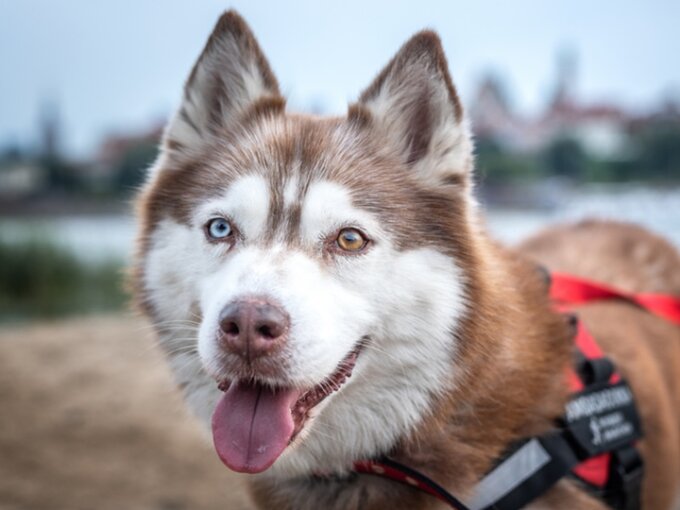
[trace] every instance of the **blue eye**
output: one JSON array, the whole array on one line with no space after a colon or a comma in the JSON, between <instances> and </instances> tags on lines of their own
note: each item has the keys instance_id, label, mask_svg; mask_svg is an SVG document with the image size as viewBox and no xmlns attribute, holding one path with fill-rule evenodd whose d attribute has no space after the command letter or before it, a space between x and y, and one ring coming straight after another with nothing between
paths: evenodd
<instances>
[{"instance_id":1,"label":"blue eye","mask_svg":"<svg viewBox=\"0 0 680 510\"><path fill-rule=\"evenodd\" d=\"M214 218L209 221L206 226L206 230L208 237L212 239L219 240L227 238L233 234L233 230L229 222L225 218L217 217L219 218Z\"/></svg>"}]
</instances>

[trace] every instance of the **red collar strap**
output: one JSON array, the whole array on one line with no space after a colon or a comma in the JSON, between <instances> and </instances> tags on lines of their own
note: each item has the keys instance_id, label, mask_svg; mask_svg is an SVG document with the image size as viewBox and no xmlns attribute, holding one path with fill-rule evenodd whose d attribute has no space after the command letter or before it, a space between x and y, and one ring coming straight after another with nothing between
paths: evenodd
<instances>
[{"instance_id":1,"label":"red collar strap","mask_svg":"<svg viewBox=\"0 0 680 510\"><path fill-rule=\"evenodd\" d=\"M435 482L419 472L388 458L383 458L379 460L361 461L355 463L354 467L354 471L358 473L371 474L387 478L400 483L408 485L437 498L447 504L452 508L458 510L470 510L464 504Z\"/></svg>"},{"instance_id":2,"label":"red collar strap","mask_svg":"<svg viewBox=\"0 0 680 510\"><path fill-rule=\"evenodd\" d=\"M580 358L575 370L571 370L569 382L573 395L562 424L556 432L519 442L477 485L473 499L464 504L431 479L412 469L388 458L356 462L354 472L380 476L411 486L435 497L457 510L509 510L521 508L547 490L562 477L571 473L585 482L614 508L638 508L642 470L641 460L633 444L641 435L640 425L631 392L582 323L578 322L575 339ZM552 273L550 296L560 310L598 300L621 300L635 305L680 326L680 297L647 293L639 294L626 293L599 283L559 273ZM614 415L623 417L619 427L606 428ZM611 438L626 427L630 428L624 436Z\"/></svg>"}]
</instances>

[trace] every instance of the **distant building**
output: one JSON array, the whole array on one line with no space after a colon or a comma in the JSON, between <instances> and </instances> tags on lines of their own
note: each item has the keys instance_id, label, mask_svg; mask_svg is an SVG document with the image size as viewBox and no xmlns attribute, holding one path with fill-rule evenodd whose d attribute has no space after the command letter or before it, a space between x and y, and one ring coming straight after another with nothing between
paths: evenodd
<instances>
[{"instance_id":1,"label":"distant building","mask_svg":"<svg viewBox=\"0 0 680 510\"><path fill-rule=\"evenodd\" d=\"M631 125L636 118L615 105L607 104L584 104L579 101L576 92L577 59L574 53L566 52L560 55L558 59L556 84L551 99L543 112L532 118L522 116L513 109L507 98L502 81L496 75L488 75L480 84L470 111L474 133L479 137L493 140L506 150L513 152L538 152L555 140L566 137L577 140L592 157L607 159L624 155Z\"/></svg>"},{"instance_id":2,"label":"distant building","mask_svg":"<svg viewBox=\"0 0 680 510\"><path fill-rule=\"evenodd\" d=\"M58 104L54 99L48 98L43 101L40 108L38 123L38 148L28 152L17 147L8 147L0 156L0 196L6 199L22 199L46 190L50 185L49 173L47 164L57 162L60 158L61 125Z\"/></svg>"},{"instance_id":3,"label":"distant building","mask_svg":"<svg viewBox=\"0 0 680 510\"><path fill-rule=\"evenodd\" d=\"M62 136L61 129L62 126L59 107L57 101L52 98L50 98L43 101L40 110L39 128L40 134L40 153L43 158L50 159L58 159L61 155L61 148L60 144Z\"/></svg>"},{"instance_id":4,"label":"distant building","mask_svg":"<svg viewBox=\"0 0 680 510\"><path fill-rule=\"evenodd\" d=\"M0 196L4 198L22 198L30 195L46 187L47 183L46 173L43 167L34 161L25 161L21 160L11 161L0 161Z\"/></svg>"},{"instance_id":5,"label":"distant building","mask_svg":"<svg viewBox=\"0 0 680 510\"><path fill-rule=\"evenodd\" d=\"M492 139L504 148L519 150L523 150L526 136L524 122L512 109L505 90L503 82L500 77L494 74L489 74L480 84L471 108L471 115L474 131L477 136Z\"/></svg>"},{"instance_id":6,"label":"distant building","mask_svg":"<svg viewBox=\"0 0 680 510\"><path fill-rule=\"evenodd\" d=\"M121 169L121 164L136 148L154 146L158 144L161 137L165 121L155 123L148 129L134 133L120 133L112 134L104 138L100 145L98 150L91 162L86 165L86 172L81 176L84 181L88 182L92 189L107 189L111 187L119 176ZM140 171L145 170L140 167Z\"/></svg>"}]
</instances>

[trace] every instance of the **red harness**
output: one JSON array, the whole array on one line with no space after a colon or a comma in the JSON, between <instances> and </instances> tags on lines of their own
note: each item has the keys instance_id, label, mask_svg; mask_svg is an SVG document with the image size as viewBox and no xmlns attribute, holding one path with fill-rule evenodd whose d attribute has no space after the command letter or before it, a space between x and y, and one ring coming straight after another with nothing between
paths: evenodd
<instances>
[{"instance_id":1,"label":"red harness","mask_svg":"<svg viewBox=\"0 0 680 510\"><path fill-rule=\"evenodd\" d=\"M618 290L603 284L574 276L560 273L552 273L551 277L552 281L550 293L552 299L559 305L570 305L575 306L599 300L616 300L628 302L669 321L680 326L680 297L671 295L656 293L630 293Z\"/></svg>"},{"instance_id":2,"label":"red harness","mask_svg":"<svg viewBox=\"0 0 680 510\"><path fill-rule=\"evenodd\" d=\"M577 277L560 273L552 273L551 279L550 297L560 311L566 311L575 306L602 300L615 300L629 303L680 326L680 297L662 294L646 293L633 294L621 291L602 284ZM465 505L432 480L418 472L387 458L357 462L354 467L355 472L377 475L412 486L437 498L458 510L468 510ZM608 481L612 454L604 453L583 461L571 469L572 473L582 480L597 488L603 489ZM604 359L603 352L580 320L577 324L575 344L586 360L593 361ZM574 393L581 392L584 388L582 377L572 368L569 375L570 390ZM620 382L620 376L613 370L608 380L611 385Z\"/></svg>"},{"instance_id":3,"label":"red harness","mask_svg":"<svg viewBox=\"0 0 680 510\"><path fill-rule=\"evenodd\" d=\"M571 306L576 306L596 301L615 300L627 302L676 324L680 326L680 298L673 296L655 293L644 293L636 294L624 292L602 284L574 276L561 273L552 273L550 296L559 309L563 310ZM578 477L597 487L604 487L608 478L610 458L610 454L606 453L587 460L577 466L573 471ZM592 336L579 320L575 341L576 346L587 359L596 359L603 358L604 354ZM577 392L584 389L583 380L571 369L569 380L569 385L572 392ZM613 373L610 379L610 383L618 382L620 378L617 373Z\"/></svg>"}]
</instances>

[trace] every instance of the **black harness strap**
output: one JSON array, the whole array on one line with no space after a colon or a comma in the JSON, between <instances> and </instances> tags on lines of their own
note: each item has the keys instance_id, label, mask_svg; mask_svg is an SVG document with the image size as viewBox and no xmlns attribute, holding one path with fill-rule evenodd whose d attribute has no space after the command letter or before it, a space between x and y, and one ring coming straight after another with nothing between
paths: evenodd
<instances>
[{"instance_id":1,"label":"black harness strap","mask_svg":"<svg viewBox=\"0 0 680 510\"><path fill-rule=\"evenodd\" d=\"M607 487L600 493L600 497L612 508L618 510L639 510L641 506L641 492L644 469L644 464L638 450L633 446L626 446L613 452Z\"/></svg>"},{"instance_id":2,"label":"black harness strap","mask_svg":"<svg viewBox=\"0 0 680 510\"><path fill-rule=\"evenodd\" d=\"M570 473L571 469L580 462L563 431L559 431L548 435L523 442L516 450L480 481L475 490L476 496L470 504L471 510L516 510L523 507L547 491L561 479ZM539 465L530 466L537 453L544 460Z\"/></svg>"}]
</instances>

